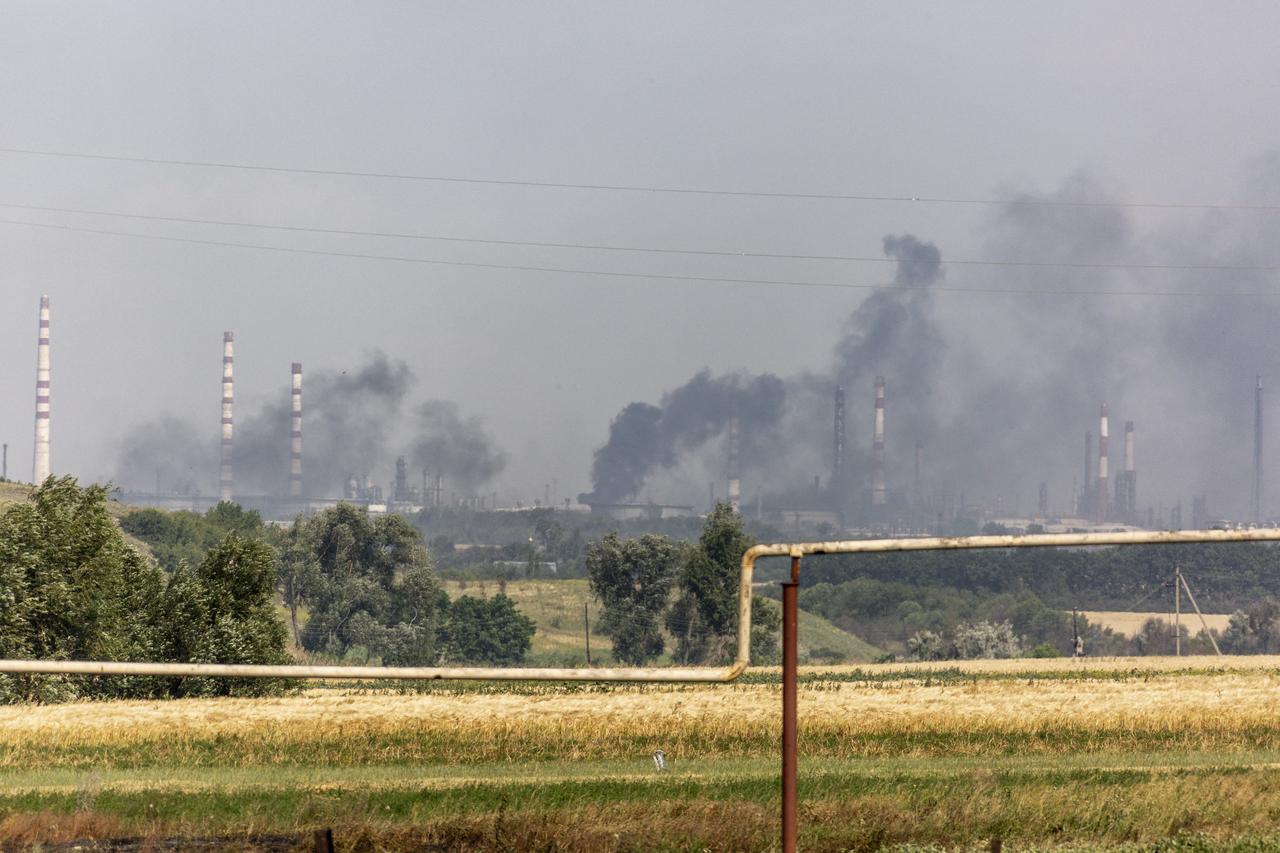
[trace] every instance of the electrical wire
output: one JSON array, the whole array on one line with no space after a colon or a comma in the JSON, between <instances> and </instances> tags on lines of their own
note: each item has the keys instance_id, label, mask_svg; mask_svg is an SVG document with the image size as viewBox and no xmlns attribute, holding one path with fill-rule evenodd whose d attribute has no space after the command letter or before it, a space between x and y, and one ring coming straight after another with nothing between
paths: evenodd
<instances>
[{"instance_id":1,"label":"electrical wire","mask_svg":"<svg viewBox=\"0 0 1280 853\"><path fill-rule=\"evenodd\" d=\"M1044 289L930 285L926 286L904 285L892 282L874 283L825 282L801 280L724 277L598 270L573 268L460 261L380 254L349 252L148 234L17 220L0 219L0 224L68 232L93 234L154 241L293 254L451 267L649 280L795 288L912 291L940 294L1014 294L1048 296L1171 297L1280 297L1280 291L1213 291Z\"/></svg>"},{"instance_id":2,"label":"electrical wire","mask_svg":"<svg viewBox=\"0 0 1280 853\"><path fill-rule=\"evenodd\" d=\"M376 231L313 227L235 220L140 214L132 212L0 202L0 207L37 212L100 216L145 221L260 229L286 232L488 245L675 255L757 259L802 260L880 263L898 263L896 258L884 256L864 256L829 254L805 254L631 246L625 245L461 237L408 232ZM947 265L1042 268L1250 272L1280 272L1280 264L1264 265L1225 265L1203 264L1072 262L961 259L945 259Z\"/></svg>"},{"instance_id":3,"label":"electrical wire","mask_svg":"<svg viewBox=\"0 0 1280 853\"><path fill-rule=\"evenodd\" d=\"M1280 212L1280 204L1252 203L1116 202L1099 200L1066 200L1019 197L1005 198L960 197L709 189L652 185L614 184L465 177L351 170L291 167L228 162L129 156L10 147L0 147L0 153L101 161L322 176L369 178L440 183L622 192L632 193L774 199L819 200L978 206L998 206L1194 210Z\"/></svg>"}]
</instances>

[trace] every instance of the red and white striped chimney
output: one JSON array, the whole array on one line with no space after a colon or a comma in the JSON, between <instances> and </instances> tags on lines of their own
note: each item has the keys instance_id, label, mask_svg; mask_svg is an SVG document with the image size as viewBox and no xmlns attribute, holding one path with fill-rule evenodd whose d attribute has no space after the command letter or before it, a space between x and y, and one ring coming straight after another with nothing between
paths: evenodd
<instances>
[{"instance_id":1,"label":"red and white striped chimney","mask_svg":"<svg viewBox=\"0 0 1280 853\"><path fill-rule=\"evenodd\" d=\"M302 364L294 362L292 366L291 387L291 450L290 473L290 497L300 497L302 493Z\"/></svg>"},{"instance_id":2,"label":"red and white striped chimney","mask_svg":"<svg viewBox=\"0 0 1280 853\"><path fill-rule=\"evenodd\" d=\"M32 483L38 486L51 474L50 463L50 344L49 340L50 324L49 297L43 294L40 300L37 363L36 395Z\"/></svg>"},{"instance_id":3,"label":"red and white striped chimney","mask_svg":"<svg viewBox=\"0 0 1280 853\"><path fill-rule=\"evenodd\" d=\"M885 468L885 382L884 377L878 375L875 379L875 406L873 442L872 505L885 505L887 499Z\"/></svg>"},{"instance_id":4,"label":"red and white striped chimney","mask_svg":"<svg viewBox=\"0 0 1280 853\"><path fill-rule=\"evenodd\" d=\"M224 332L223 347L222 403L221 432L221 463L219 487L220 501L231 501L233 490L232 446L233 442L233 332Z\"/></svg>"},{"instance_id":5,"label":"red and white striped chimney","mask_svg":"<svg viewBox=\"0 0 1280 853\"><path fill-rule=\"evenodd\" d=\"M1108 404L1104 401L1101 405L1099 439L1099 459L1095 514L1095 520L1099 523L1105 522L1108 516L1108 499L1109 425Z\"/></svg>"}]
</instances>

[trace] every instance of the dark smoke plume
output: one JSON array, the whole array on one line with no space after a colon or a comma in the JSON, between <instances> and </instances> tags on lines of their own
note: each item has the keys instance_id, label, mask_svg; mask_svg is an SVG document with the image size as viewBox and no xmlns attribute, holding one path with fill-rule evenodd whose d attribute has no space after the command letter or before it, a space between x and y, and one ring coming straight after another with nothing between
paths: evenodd
<instances>
[{"instance_id":1,"label":"dark smoke plume","mask_svg":"<svg viewBox=\"0 0 1280 853\"><path fill-rule=\"evenodd\" d=\"M419 405L416 410L414 427L417 433L410 446L409 457L415 468L439 475L452 486L469 491L493 478L505 467L507 457L485 430L481 417L461 417L457 404L449 401L433 400Z\"/></svg>"},{"instance_id":2,"label":"dark smoke plume","mask_svg":"<svg viewBox=\"0 0 1280 853\"><path fill-rule=\"evenodd\" d=\"M124 439L118 457L115 480L116 484L141 492L159 492L188 496L206 493L211 486L218 460L215 446L209 441L202 441L197 430L189 423L171 415L162 415L154 420L135 426Z\"/></svg>"},{"instance_id":3,"label":"dark smoke plume","mask_svg":"<svg viewBox=\"0 0 1280 853\"><path fill-rule=\"evenodd\" d=\"M303 403L303 495L311 498L341 497L348 477L371 475L376 482L389 483L397 444L409 428L414 454L425 448L440 450L450 462L444 477L462 486L477 486L500 471L506 457L480 429L477 420L462 418L452 404L436 401L422 405L415 423L405 424L404 407L415 377L407 364L375 351L360 368L349 371L316 371L304 374ZM212 493L217 474L217 440L199 440L201 432L188 421L169 417L134 427L125 437L117 466L117 482L128 490L153 491L158 469L161 490L170 493ZM283 385L277 397L246 416L244 404L238 407L234 444L235 491L242 495L285 496L288 491L291 418L288 387Z\"/></svg>"},{"instance_id":4,"label":"dark smoke plume","mask_svg":"<svg viewBox=\"0 0 1280 853\"><path fill-rule=\"evenodd\" d=\"M593 491L589 498L599 503L622 502L635 497L650 474L675 465L683 455L701 450L713 439L724 434L732 418L738 417L741 457L747 461L755 456L761 435L775 428L783 413L786 392L780 378L768 374L752 377L738 373L715 378L705 369L681 387L665 394L659 406L632 402L612 421L608 443L596 451L592 469Z\"/></svg>"},{"instance_id":5,"label":"dark smoke plume","mask_svg":"<svg viewBox=\"0 0 1280 853\"><path fill-rule=\"evenodd\" d=\"M384 353L374 352L367 363L353 371L318 371L304 375L303 406L303 494L313 497L340 496L347 477L379 474L390 463L386 449L399 422L403 403L413 382L412 370L402 361L392 361ZM281 496L288 492L290 412L288 391L282 390L278 397L238 424L235 440L235 476L239 493Z\"/></svg>"},{"instance_id":6,"label":"dark smoke plume","mask_svg":"<svg viewBox=\"0 0 1280 853\"><path fill-rule=\"evenodd\" d=\"M860 477L868 460L855 443L858 411L869 411L873 376L891 374L896 404L904 412L915 412L912 442L933 420L921 417L944 350L942 337L932 318L930 287L942 278L941 254L937 247L909 235L884 237L884 254L897 260L894 288L874 292L853 311L835 348L831 373L802 375L784 381L770 374L752 378L737 374L714 379L705 369L682 387L667 393L659 405L638 402L627 405L612 422L608 442L596 452L592 471L594 491L590 498L602 502L620 502L635 497L647 482L695 455L709 456L702 467L713 481L725 478L725 449L722 437L732 415L740 418L740 473L760 484L767 481L775 499L784 494L783 502L812 501L812 478L815 473L825 479L830 469L832 394L837 383L849 388L851 429L847 468L850 478ZM701 496L687 493L680 498L698 501Z\"/></svg>"}]
</instances>

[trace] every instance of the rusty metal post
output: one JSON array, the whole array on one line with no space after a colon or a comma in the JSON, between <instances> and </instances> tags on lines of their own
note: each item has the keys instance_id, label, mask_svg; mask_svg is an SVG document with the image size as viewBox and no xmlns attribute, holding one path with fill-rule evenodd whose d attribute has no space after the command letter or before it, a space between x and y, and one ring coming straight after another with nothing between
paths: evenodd
<instances>
[{"instance_id":1,"label":"rusty metal post","mask_svg":"<svg viewBox=\"0 0 1280 853\"><path fill-rule=\"evenodd\" d=\"M783 718L782 735L781 836L783 853L794 853L797 848L797 698L798 664L798 593L800 557L794 554L791 559L791 573L789 582L783 583L783 615L782 638L783 668L782 674Z\"/></svg>"}]
</instances>

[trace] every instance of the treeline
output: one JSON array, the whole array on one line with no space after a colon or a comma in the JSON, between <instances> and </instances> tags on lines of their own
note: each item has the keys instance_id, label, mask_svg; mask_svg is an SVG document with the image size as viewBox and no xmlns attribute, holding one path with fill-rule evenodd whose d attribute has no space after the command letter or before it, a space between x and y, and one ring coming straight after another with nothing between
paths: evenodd
<instances>
[{"instance_id":1,"label":"treeline","mask_svg":"<svg viewBox=\"0 0 1280 853\"><path fill-rule=\"evenodd\" d=\"M861 577L838 584L819 582L801 590L800 607L817 614L897 656L925 660L1072 655L1077 630L1082 638L1087 655L1115 655L1135 653L1128 639L1085 619L1046 605L1034 592L992 593Z\"/></svg>"},{"instance_id":2,"label":"treeline","mask_svg":"<svg viewBox=\"0 0 1280 853\"><path fill-rule=\"evenodd\" d=\"M346 504L281 529L264 525L259 516L226 503L203 515L145 510L125 515L118 527L109 513L106 490L97 486L80 488L73 478L50 479L26 499L0 509L0 657L28 659L246 663L288 663L290 634L301 649L326 659L403 665L470 664L518 664L530 647L535 625L505 597L449 599L440 586L419 533L399 517L374 518ZM58 700L79 697L150 697L273 693L284 686L273 681L191 678L0 676L0 700ZM158 557L154 563L127 541L125 533L145 543ZM287 625L276 608L279 594L291 615Z\"/></svg>"},{"instance_id":3,"label":"treeline","mask_svg":"<svg viewBox=\"0 0 1280 853\"><path fill-rule=\"evenodd\" d=\"M651 534L625 540L613 531L587 546L583 557L593 594L603 605L601 632L611 637L615 658L624 663L640 667L665 654L667 637L674 637L673 660L681 664L723 664L733 660L736 650L740 564L743 553L756 542L745 530L742 518L726 503L719 503L707 517L695 544ZM762 606L753 607L751 630L751 660L757 664L773 663L777 659L779 618L776 611Z\"/></svg>"},{"instance_id":4,"label":"treeline","mask_svg":"<svg viewBox=\"0 0 1280 853\"><path fill-rule=\"evenodd\" d=\"M1207 612L1226 613L1245 608L1269 595L1280 597L1280 549L1273 545L1235 543L1144 546L1084 549L1013 549L986 551L945 551L823 556L806 560L801 585L840 584L859 578L926 588L943 588L986 595L1032 592L1048 607L1069 610L1161 610L1172 597L1171 578L1176 564L1190 581L1201 608Z\"/></svg>"},{"instance_id":5,"label":"treeline","mask_svg":"<svg viewBox=\"0 0 1280 853\"><path fill-rule=\"evenodd\" d=\"M273 557L273 585L288 612L289 634L297 648L322 658L353 663L410 666L445 664L518 665L530 648L535 627L504 594L484 599L466 595L452 602L439 584L435 567L419 532L400 515L373 517L353 505L341 504L308 518L299 518L288 529L264 525L258 514L224 503L204 514L139 510L122 518L122 529L147 544L166 568L175 567L226 535L251 536L271 546Z\"/></svg>"},{"instance_id":6,"label":"treeline","mask_svg":"<svg viewBox=\"0 0 1280 853\"><path fill-rule=\"evenodd\" d=\"M96 486L80 489L72 478L50 479L25 501L9 504L0 513L0 657L27 659L253 663L284 663L286 630L274 612L275 559L271 547L259 540L229 533L190 568L184 561L169 575L127 543L107 511L106 489ZM0 676L0 699L53 701L79 697L143 697L257 693L278 689L279 685L261 681L30 676Z\"/></svg>"},{"instance_id":7,"label":"treeline","mask_svg":"<svg viewBox=\"0 0 1280 853\"><path fill-rule=\"evenodd\" d=\"M502 578L512 579L524 571L524 564L533 566L532 571L548 571L544 568L554 562L557 577L586 577L585 555L588 544L613 533L624 539L651 535L682 543L694 543L702 534L704 519L694 516L659 519L615 519L604 513L569 512L545 508L511 511L481 511L455 507L429 508L408 518L425 538L443 576L463 579ZM777 540L779 533L755 522L744 522L747 532L761 541Z\"/></svg>"}]
</instances>

